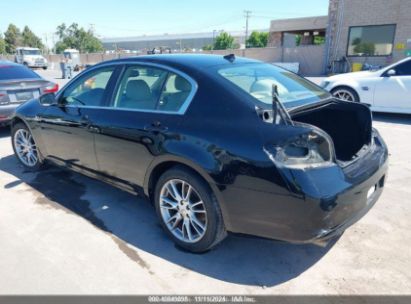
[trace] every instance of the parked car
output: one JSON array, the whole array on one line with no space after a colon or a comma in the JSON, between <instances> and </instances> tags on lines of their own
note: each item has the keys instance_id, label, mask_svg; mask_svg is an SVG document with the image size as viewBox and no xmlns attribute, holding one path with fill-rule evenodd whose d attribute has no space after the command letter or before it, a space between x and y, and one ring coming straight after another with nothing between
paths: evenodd
<instances>
[{"instance_id":1,"label":"parked car","mask_svg":"<svg viewBox=\"0 0 411 304\"><path fill-rule=\"evenodd\" d=\"M337 98L347 101L365 103L371 105L372 110L378 112L383 112L404 113L411 114L411 58L407 58L399 62L379 70L375 71L365 71L336 75L325 79L322 83L322 87L331 92Z\"/></svg>"},{"instance_id":2,"label":"parked car","mask_svg":"<svg viewBox=\"0 0 411 304\"><path fill-rule=\"evenodd\" d=\"M22 65L7 61L0 61L0 126L3 126L9 123L11 118L13 115L16 108L21 104L31 99L40 97L42 94L58 92L58 85L42 78L37 74L28 68Z\"/></svg>"},{"instance_id":3,"label":"parked car","mask_svg":"<svg viewBox=\"0 0 411 304\"><path fill-rule=\"evenodd\" d=\"M383 190L387 169L387 148L378 132L372 128L371 112L367 106L335 99L326 91L297 75L275 66L257 61L232 56L192 55L158 55L127 58L101 63L86 70L72 80L57 94L46 94L19 107L12 122L12 142L16 156L27 170L38 170L47 162L60 165L110 183L128 191L146 196L153 202L160 221L166 232L179 246L194 252L206 251L222 241L229 231L297 243L321 243L341 233L366 213L375 203Z\"/></svg>"},{"instance_id":4,"label":"parked car","mask_svg":"<svg viewBox=\"0 0 411 304\"><path fill-rule=\"evenodd\" d=\"M15 62L21 64L31 68L41 68L45 70L48 68L48 64L47 60L42 54L40 50L41 49L29 47L18 47L16 49Z\"/></svg>"}]
</instances>

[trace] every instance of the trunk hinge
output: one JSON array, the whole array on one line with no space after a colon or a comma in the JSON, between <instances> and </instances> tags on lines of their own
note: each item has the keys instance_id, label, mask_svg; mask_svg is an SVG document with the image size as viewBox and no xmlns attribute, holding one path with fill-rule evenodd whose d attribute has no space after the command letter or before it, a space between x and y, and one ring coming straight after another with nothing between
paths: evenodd
<instances>
[{"instance_id":1,"label":"trunk hinge","mask_svg":"<svg viewBox=\"0 0 411 304\"><path fill-rule=\"evenodd\" d=\"M280 124L281 122L286 125L294 125L294 124L288 112L282 103L279 98L278 89L277 85L273 84L272 87L272 102L273 120L273 124Z\"/></svg>"}]
</instances>

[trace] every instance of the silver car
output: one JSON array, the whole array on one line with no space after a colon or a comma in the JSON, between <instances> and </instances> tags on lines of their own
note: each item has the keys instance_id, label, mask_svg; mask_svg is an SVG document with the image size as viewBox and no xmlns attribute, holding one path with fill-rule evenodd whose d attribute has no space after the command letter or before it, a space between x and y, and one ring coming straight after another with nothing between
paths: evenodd
<instances>
[{"instance_id":1,"label":"silver car","mask_svg":"<svg viewBox=\"0 0 411 304\"><path fill-rule=\"evenodd\" d=\"M45 93L53 93L58 91L58 85L42 78L39 75L28 68L22 65L7 61L0 61L0 127L8 124L17 106L31 99L36 98Z\"/></svg>"}]
</instances>

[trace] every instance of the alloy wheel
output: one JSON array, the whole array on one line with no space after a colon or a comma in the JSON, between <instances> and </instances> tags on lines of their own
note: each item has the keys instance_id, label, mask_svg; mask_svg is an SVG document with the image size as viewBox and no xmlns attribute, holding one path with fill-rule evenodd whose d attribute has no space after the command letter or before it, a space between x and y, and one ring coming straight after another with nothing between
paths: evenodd
<instances>
[{"instance_id":1,"label":"alloy wheel","mask_svg":"<svg viewBox=\"0 0 411 304\"><path fill-rule=\"evenodd\" d=\"M184 242L193 243L197 242L205 235L207 228L207 214L204 202L194 187L187 182L179 179L171 179L164 184L161 189L159 198L160 202L160 210L162 218L167 228L175 237Z\"/></svg>"},{"instance_id":2,"label":"alloy wheel","mask_svg":"<svg viewBox=\"0 0 411 304\"><path fill-rule=\"evenodd\" d=\"M33 167L37 164L38 160L38 153L36 145L33 138L31 134L28 130L20 129L15 132L14 137L14 144L16 151L18 157L23 164L29 167Z\"/></svg>"},{"instance_id":3,"label":"alloy wheel","mask_svg":"<svg viewBox=\"0 0 411 304\"><path fill-rule=\"evenodd\" d=\"M355 96L350 91L346 90L338 90L333 93L333 96L339 99L344 101L355 102L356 100Z\"/></svg>"}]
</instances>

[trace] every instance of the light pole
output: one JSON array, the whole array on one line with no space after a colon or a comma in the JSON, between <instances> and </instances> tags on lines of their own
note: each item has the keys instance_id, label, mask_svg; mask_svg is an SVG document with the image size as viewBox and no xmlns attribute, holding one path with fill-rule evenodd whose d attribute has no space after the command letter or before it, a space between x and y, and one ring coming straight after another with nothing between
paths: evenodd
<instances>
[{"instance_id":1,"label":"light pole","mask_svg":"<svg viewBox=\"0 0 411 304\"><path fill-rule=\"evenodd\" d=\"M212 50L214 50L215 40L215 38L217 30L213 30L213 37L212 46Z\"/></svg>"},{"instance_id":2,"label":"light pole","mask_svg":"<svg viewBox=\"0 0 411 304\"><path fill-rule=\"evenodd\" d=\"M251 17L251 13L253 13L249 10L245 10L244 13L245 13L246 23L245 40L245 48L247 48L247 43L249 28L249 18Z\"/></svg>"}]
</instances>

